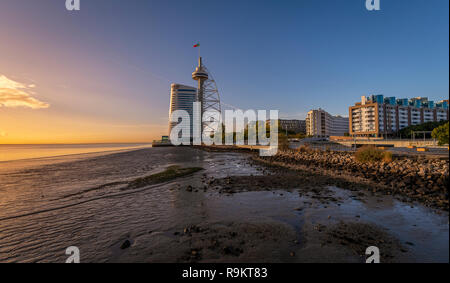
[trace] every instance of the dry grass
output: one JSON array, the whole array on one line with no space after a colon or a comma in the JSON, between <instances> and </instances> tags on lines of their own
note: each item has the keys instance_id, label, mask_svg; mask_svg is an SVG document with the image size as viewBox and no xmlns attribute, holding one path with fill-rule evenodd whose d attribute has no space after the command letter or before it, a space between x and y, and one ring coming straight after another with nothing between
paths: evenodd
<instances>
[{"instance_id":1,"label":"dry grass","mask_svg":"<svg viewBox=\"0 0 450 283\"><path fill-rule=\"evenodd\" d=\"M278 149L284 151L288 150L289 148L289 142L287 136L280 134L278 136Z\"/></svg>"},{"instance_id":2,"label":"dry grass","mask_svg":"<svg viewBox=\"0 0 450 283\"><path fill-rule=\"evenodd\" d=\"M383 159L382 161L386 163L389 163L393 161L393 155L392 153L388 151L384 151L383 155Z\"/></svg>"},{"instance_id":3,"label":"dry grass","mask_svg":"<svg viewBox=\"0 0 450 283\"><path fill-rule=\"evenodd\" d=\"M392 162L393 158L393 156L391 152L386 151L379 149L374 146L364 146L360 148L359 148L355 154L355 156L356 160L363 163L378 162L383 162L387 163Z\"/></svg>"}]
</instances>

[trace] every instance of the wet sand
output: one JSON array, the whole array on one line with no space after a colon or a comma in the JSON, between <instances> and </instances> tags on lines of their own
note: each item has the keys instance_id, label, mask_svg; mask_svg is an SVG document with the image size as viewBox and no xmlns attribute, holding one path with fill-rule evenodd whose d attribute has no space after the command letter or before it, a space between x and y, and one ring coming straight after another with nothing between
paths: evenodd
<instances>
[{"instance_id":1,"label":"wet sand","mask_svg":"<svg viewBox=\"0 0 450 283\"><path fill-rule=\"evenodd\" d=\"M365 262L365 248L369 245L380 247L381 262L448 262L449 246L448 213L415 203L403 202L391 196L374 193L360 186L303 172L273 169L252 161L249 154L234 152L208 152L191 148L153 148L84 160L24 169L7 175L0 175L0 200L6 209L1 213L0 218L15 216L19 217L0 221L0 262L65 262L65 248L74 245L80 248L82 262ZM135 189L121 190L126 182L161 172L173 164L183 168L200 167L204 169L191 175ZM21 189L21 198L12 199L10 194ZM31 208L27 196L32 197L38 195ZM35 191L39 179L40 191ZM44 211L49 207L54 207L52 211ZM24 209L17 210L15 204Z\"/></svg>"}]
</instances>

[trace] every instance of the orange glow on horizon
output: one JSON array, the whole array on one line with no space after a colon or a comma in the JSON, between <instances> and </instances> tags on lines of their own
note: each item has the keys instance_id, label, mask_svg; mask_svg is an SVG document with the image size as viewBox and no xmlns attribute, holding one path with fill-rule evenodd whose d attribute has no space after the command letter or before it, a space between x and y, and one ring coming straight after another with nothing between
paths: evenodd
<instances>
[{"instance_id":1,"label":"orange glow on horizon","mask_svg":"<svg viewBox=\"0 0 450 283\"><path fill-rule=\"evenodd\" d=\"M101 112L106 110L100 107L108 104L111 100L89 97L81 97L76 109L73 101L57 101L53 103L44 102L39 98L41 89L34 83L29 84L17 81L0 74L0 144L74 144L97 143L149 143L156 139L160 139L167 131L167 125L164 121L159 124L130 123L121 119L122 115L109 115L105 117ZM83 102L90 107L98 102L100 106L98 112L94 107L88 115L84 115L85 108ZM115 109L121 109L116 106L117 102L113 101L109 106ZM66 92L71 90L64 88L61 90Z\"/></svg>"}]
</instances>

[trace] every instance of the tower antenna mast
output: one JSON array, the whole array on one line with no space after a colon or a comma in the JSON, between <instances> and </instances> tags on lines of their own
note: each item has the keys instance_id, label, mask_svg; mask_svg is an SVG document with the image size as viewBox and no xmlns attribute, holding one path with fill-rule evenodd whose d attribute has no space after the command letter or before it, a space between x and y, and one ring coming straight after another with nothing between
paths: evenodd
<instances>
[{"instance_id":1,"label":"tower antenna mast","mask_svg":"<svg viewBox=\"0 0 450 283\"><path fill-rule=\"evenodd\" d=\"M204 133L209 133L213 131L217 131L218 127L220 126L221 120L214 116L208 115L209 112L213 111L221 113L220 98L216 83L209 71L203 64L199 49L198 56L198 65L195 70L192 74L192 79L198 81L197 97L196 101L201 103L200 119L201 123L201 130L200 134L202 137ZM198 43L193 47L200 48L200 44ZM208 117L204 117L204 112L206 112ZM205 118L205 121L202 119Z\"/></svg>"}]
</instances>

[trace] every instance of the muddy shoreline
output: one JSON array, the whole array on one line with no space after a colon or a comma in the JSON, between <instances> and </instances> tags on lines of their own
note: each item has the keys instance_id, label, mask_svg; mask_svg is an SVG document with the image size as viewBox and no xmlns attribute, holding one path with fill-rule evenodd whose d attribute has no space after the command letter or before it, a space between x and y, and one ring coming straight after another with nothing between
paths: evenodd
<instances>
[{"instance_id":1,"label":"muddy shoreline","mask_svg":"<svg viewBox=\"0 0 450 283\"><path fill-rule=\"evenodd\" d=\"M370 246L380 247L382 262L422 262L417 258L411 259L409 252L414 243L400 240L386 229L374 223L362 221L357 213L353 219L333 219L334 215L328 215L326 223L303 223L301 231L295 231L277 223L245 223L235 222L188 226L181 231L175 231L174 235L190 248L184 248L183 255L176 258L176 262L278 262L279 258L274 261L274 257L266 254L275 249L283 255L281 262L365 262L366 256L365 251ZM379 198L376 202L382 202L382 197L387 195L395 198L413 208L417 202L436 208L434 213L441 214L449 207L440 204L409 194L401 194L390 186L386 186L355 174L351 175L346 171L339 171L315 167L300 166L273 161L278 158L260 158L257 154L245 154L251 161L250 166L263 166L257 169L261 174L235 175L219 178L202 173L201 182L198 186L178 186L174 189L193 193L212 192L218 194L221 198L247 192L266 192L281 196L285 194L296 194L300 197L306 196L312 201L304 201L292 210L299 213L320 208L339 207L348 200L344 197L337 196L329 187L338 187L349 191L348 198L365 204L369 198ZM228 148L202 148L210 152L226 152L235 150ZM255 252L260 245L266 245L265 249ZM237 152L247 153L249 152L238 148ZM259 256L253 257L253 252Z\"/></svg>"},{"instance_id":2,"label":"muddy shoreline","mask_svg":"<svg viewBox=\"0 0 450 283\"><path fill-rule=\"evenodd\" d=\"M374 193L380 193L394 196L404 202L419 202L423 205L442 210L449 211L449 196L447 188L449 184L449 171L448 160L407 157L398 158L390 163L377 162L371 163L360 163L355 160L352 153L315 150L307 152L300 152L296 150L288 150L280 151L277 155L269 157L261 157L257 154L248 150L231 147L203 147L204 150L215 152L227 151L246 152L251 155L252 160L277 172L290 171L295 172L308 182L304 183L315 185L334 184L339 187L354 190L364 189ZM288 182L284 186L290 186Z\"/></svg>"},{"instance_id":3,"label":"muddy shoreline","mask_svg":"<svg viewBox=\"0 0 450 283\"><path fill-rule=\"evenodd\" d=\"M3 182L18 185L9 189L11 194L19 189L26 190L36 204L32 208L25 197L23 205L16 200L5 203L4 215L18 215L24 208L30 211L16 218L0 220L0 230L5 233L0 242L3 251L0 255L0 262L65 262L65 249L70 246L79 246L83 262L243 262L273 263L292 262L365 262L367 246L380 247L381 262L448 262L448 213L439 209L432 209L415 202L400 201L382 191L371 191L372 183L333 173L325 176L321 170L293 170L258 160L255 155L230 150L208 151L198 148L174 147L141 150L23 170L3 177ZM40 186L27 187L29 182ZM28 182L19 183L26 177Z\"/></svg>"}]
</instances>

